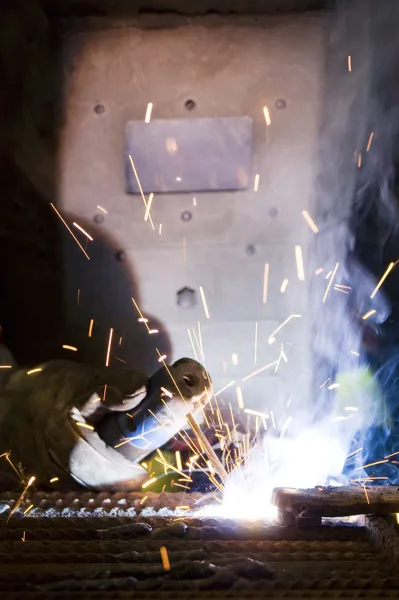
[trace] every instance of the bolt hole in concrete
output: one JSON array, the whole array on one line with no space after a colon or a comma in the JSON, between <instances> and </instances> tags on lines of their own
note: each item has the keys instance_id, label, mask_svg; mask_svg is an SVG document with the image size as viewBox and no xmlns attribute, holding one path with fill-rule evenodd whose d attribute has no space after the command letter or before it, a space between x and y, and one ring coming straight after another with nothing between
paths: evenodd
<instances>
[{"instance_id":1,"label":"bolt hole in concrete","mask_svg":"<svg viewBox=\"0 0 399 600\"><path fill-rule=\"evenodd\" d=\"M188 99L185 103L185 108L190 111L194 110L196 107L196 102L192 99Z\"/></svg>"},{"instance_id":2,"label":"bolt hole in concrete","mask_svg":"<svg viewBox=\"0 0 399 600\"><path fill-rule=\"evenodd\" d=\"M278 210L274 207L273 207L269 209L268 213L270 217L276 217L278 214Z\"/></svg>"},{"instance_id":3,"label":"bolt hole in concrete","mask_svg":"<svg viewBox=\"0 0 399 600\"><path fill-rule=\"evenodd\" d=\"M276 108L281 110L286 108L287 104L286 100L282 98L280 98L276 100L275 105Z\"/></svg>"},{"instance_id":4,"label":"bolt hole in concrete","mask_svg":"<svg viewBox=\"0 0 399 600\"><path fill-rule=\"evenodd\" d=\"M181 214L181 220L185 222L187 222L191 220L192 218L192 213L189 211L183 211Z\"/></svg>"},{"instance_id":5,"label":"bolt hole in concrete","mask_svg":"<svg viewBox=\"0 0 399 600\"><path fill-rule=\"evenodd\" d=\"M251 256L255 254L256 250L255 246L252 244L248 244L246 248L246 254L249 256Z\"/></svg>"},{"instance_id":6,"label":"bolt hole in concrete","mask_svg":"<svg viewBox=\"0 0 399 600\"><path fill-rule=\"evenodd\" d=\"M101 104L97 104L94 108L94 110L95 114L100 115L102 115L105 111L105 106Z\"/></svg>"},{"instance_id":7,"label":"bolt hole in concrete","mask_svg":"<svg viewBox=\"0 0 399 600\"><path fill-rule=\"evenodd\" d=\"M96 224L100 224L103 223L104 219L104 216L101 214L96 214L93 219Z\"/></svg>"}]
</instances>

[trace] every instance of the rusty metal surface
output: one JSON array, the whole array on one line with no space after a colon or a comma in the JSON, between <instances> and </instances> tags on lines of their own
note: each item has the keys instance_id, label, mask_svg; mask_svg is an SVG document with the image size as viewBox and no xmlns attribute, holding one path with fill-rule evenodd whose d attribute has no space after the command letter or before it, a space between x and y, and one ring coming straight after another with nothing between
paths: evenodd
<instances>
[{"instance_id":1,"label":"rusty metal surface","mask_svg":"<svg viewBox=\"0 0 399 600\"><path fill-rule=\"evenodd\" d=\"M39 502L27 517L21 512L14 514L7 524L8 507L18 498L11 494L1 494L0 499L2 510L0 522L0 596L8 600L72 598L108 598L111 590L113 598L143 597L150 598L192 598L258 598L266 596L276 598L391 598L399 596L399 576L397 572L399 540L393 524L381 518L367 517L365 526L350 525L340 522L310 528L284 527L269 523L236 522L226 519L168 516L145 516L144 512L132 519L130 510L138 498L138 494L70 494L32 494L28 500ZM160 546L167 547L171 570L165 572L160 555ZM107 506L120 506L117 513L102 510ZM153 494L152 503L161 507L161 498ZM172 506L172 494L163 494L162 498Z\"/></svg>"},{"instance_id":2,"label":"rusty metal surface","mask_svg":"<svg viewBox=\"0 0 399 600\"><path fill-rule=\"evenodd\" d=\"M279 508L279 519L282 524L293 524L297 522L318 524L322 517L342 517L352 515L374 514L383 515L399 512L399 486L392 486L369 486L366 490L362 487L358 486L328 487L318 487L310 489L276 488L273 492L273 503Z\"/></svg>"}]
</instances>

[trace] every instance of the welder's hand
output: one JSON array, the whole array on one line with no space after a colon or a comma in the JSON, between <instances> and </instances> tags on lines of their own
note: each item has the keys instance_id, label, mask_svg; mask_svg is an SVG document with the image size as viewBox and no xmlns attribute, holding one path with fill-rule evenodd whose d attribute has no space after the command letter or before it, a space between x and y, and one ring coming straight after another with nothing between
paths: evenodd
<instances>
[{"instance_id":1,"label":"welder's hand","mask_svg":"<svg viewBox=\"0 0 399 600\"><path fill-rule=\"evenodd\" d=\"M0 453L11 451L12 462L22 467L26 478L35 475L38 483L45 484L55 477L59 478L54 488L69 488L74 481L88 488L113 490L136 489L148 476L145 470L127 460L111 447L107 446L96 433L93 426L107 411L132 410L146 395L147 377L139 371L130 369L94 368L63 360L56 360L42 365L32 372L20 369L12 371L0 397Z\"/></svg>"}]
</instances>

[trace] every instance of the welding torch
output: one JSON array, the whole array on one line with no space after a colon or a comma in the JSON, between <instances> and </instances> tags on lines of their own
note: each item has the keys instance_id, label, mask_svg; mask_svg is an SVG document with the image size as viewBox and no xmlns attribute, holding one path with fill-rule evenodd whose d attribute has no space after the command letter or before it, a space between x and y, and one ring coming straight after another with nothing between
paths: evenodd
<instances>
[{"instance_id":1,"label":"welding torch","mask_svg":"<svg viewBox=\"0 0 399 600\"><path fill-rule=\"evenodd\" d=\"M114 412L106 416L96 427L98 435L110 446L119 452L127 459L137 464L158 448L162 446L179 432L187 426L187 416L197 409L203 407L208 401L212 394L212 382L206 369L198 362L189 358L181 358L171 365L165 364L153 375L149 379L146 396L135 408L125 412Z\"/></svg>"}]
</instances>

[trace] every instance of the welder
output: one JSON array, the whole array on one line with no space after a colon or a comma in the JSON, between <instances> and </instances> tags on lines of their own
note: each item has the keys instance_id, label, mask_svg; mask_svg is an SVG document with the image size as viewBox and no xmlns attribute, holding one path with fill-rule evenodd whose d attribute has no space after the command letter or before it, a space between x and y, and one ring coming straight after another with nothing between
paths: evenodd
<instances>
[{"instance_id":1,"label":"welder","mask_svg":"<svg viewBox=\"0 0 399 600\"><path fill-rule=\"evenodd\" d=\"M127 490L138 489L149 474L140 464L143 459L184 428L186 415L206 404L212 392L212 386L208 373L200 364L190 359L182 359L170 366L163 363L158 372L149 378L143 372L129 368L93 367L63 360L54 360L31 369L16 368L12 357L6 348L0 347L0 476L1 487L12 489L34 476L39 487L46 488L57 482L57 489L73 489L81 486L96 490Z\"/></svg>"}]
</instances>

